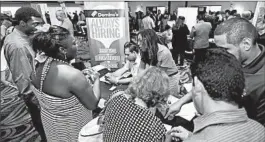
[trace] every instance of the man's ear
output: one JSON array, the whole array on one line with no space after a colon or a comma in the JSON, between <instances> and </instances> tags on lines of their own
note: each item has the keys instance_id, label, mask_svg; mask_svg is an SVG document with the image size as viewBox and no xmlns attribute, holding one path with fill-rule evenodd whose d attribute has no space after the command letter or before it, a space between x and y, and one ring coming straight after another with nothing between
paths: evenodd
<instances>
[{"instance_id":1,"label":"man's ear","mask_svg":"<svg viewBox=\"0 0 265 142\"><path fill-rule=\"evenodd\" d=\"M240 47L244 47L242 48L246 51L249 51L251 49L253 41L249 38L245 37L245 39L244 37L240 44Z\"/></svg>"},{"instance_id":2,"label":"man's ear","mask_svg":"<svg viewBox=\"0 0 265 142\"><path fill-rule=\"evenodd\" d=\"M19 23L19 25L23 26L22 27L26 26L26 23L24 21L20 20Z\"/></svg>"}]
</instances>

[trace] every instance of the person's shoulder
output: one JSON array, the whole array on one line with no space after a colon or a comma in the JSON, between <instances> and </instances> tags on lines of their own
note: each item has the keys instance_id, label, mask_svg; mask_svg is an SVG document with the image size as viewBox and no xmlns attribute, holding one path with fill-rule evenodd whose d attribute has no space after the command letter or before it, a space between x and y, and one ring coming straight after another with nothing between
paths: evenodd
<instances>
[{"instance_id":1,"label":"person's shoulder","mask_svg":"<svg viewBox=\"0 0 265 142\"><path fill-rule=\"evenodd\" d=\"M265 140L265 127L263 125L256 121L249 118L247 124L250 128L251 127L252 128L248 130L250 131L249 133L251 136L256 137L261 137L262 135L264 142Z\"/></svg>"},{"instance_id":2,"label":"person's shoulder","mask_svg":"<svg viewBox=\"0 0 265 142\"><path fill-rule=\"evenodd\" d=\"M82 72L68 65L58 65L57 68L58 69L58 73L62 75L67 81L77 81L81 78L85 78Z\"/></svg>"}]
</instances>

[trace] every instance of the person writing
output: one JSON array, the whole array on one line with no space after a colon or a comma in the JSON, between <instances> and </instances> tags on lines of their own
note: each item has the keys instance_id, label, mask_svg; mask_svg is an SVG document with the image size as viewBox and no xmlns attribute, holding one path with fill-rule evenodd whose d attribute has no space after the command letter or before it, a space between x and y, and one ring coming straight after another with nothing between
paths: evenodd
<instances>
[{"instance_id":1,"label":"person writing","mask_svg":"<svg viewBox=\"0 0 265 142\"><path fill-rule=\"evenodd\" d=\"M139 49L138 45L135 44L131 42L129 42L124 45L124 49L126 61L125 65L121 68L112 73L106 75L106 80L113 84L129 84L135 76L137 76L138 69L141 61L141 58ZM124 73L128 72L126 71L130 71L132 76L133 77L130 77L122 79L120 78L123 78Z\"/></svg>"},{"instance_id":2,"label":"person writing","mask_svg":"<svg viewBox=\"0 0 265 142\"><path fill-rule=\"evenodd\" d=\"M192 133L180 126L172 128L169 132L173 138L172 139L178 138L185 142L203 141L212 142L243 142L241 141L250 142L265 142L265 129L262 125L248 117L245 108L240 107L243 99L242 95L245 87L245 80L242 66L233 55L228 53L225 48L213 48L207 50L201 54L201 58L198 58L191 66L191 71L193 75L193 83L192 98L194 105L200 116L194 119L194 129Z\"/></svg>"}]
</instances>

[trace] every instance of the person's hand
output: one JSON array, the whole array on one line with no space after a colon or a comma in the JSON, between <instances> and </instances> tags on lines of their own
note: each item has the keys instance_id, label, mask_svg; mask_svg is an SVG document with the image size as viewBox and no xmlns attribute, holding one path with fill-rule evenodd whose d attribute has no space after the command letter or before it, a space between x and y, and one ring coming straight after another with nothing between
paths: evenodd
<instances>
[{"instance_id":1,"label":"person's hand","mask_svg":"<svg viewBox=\"0 0 265 142\"><path fill-rule=\"evenodd\" d=\"M179 127L175 127L171 129L168 133L170 133L170 136L171 134L173 140L178 141L179 141L179 139L183 141L189 138L192 134L193 133L187 130L181 126L177 126Z\"/></svg>"},{"instance_id":2,"label":"person's hand","mask_svg":"<svg viewBox=\"0 0 265 142\"><path fill-rule=\"evenodd\" d=\"M170 117L174 116L178 113L180 112L182 105L178 100L177 102L176 102L169 107L164 117L167 118L170 116Z\"/></svg>"},{"instance_id":3,"label":"person's hand","mask_svg":"<svg viewBox=\"0 0 265 142\"><path fill-rule=\"evenodd\" d=\"M106 76L106 80L113 84L116 84L117 83L117 79L113 76Z\"/></svg>"}]
</instances>

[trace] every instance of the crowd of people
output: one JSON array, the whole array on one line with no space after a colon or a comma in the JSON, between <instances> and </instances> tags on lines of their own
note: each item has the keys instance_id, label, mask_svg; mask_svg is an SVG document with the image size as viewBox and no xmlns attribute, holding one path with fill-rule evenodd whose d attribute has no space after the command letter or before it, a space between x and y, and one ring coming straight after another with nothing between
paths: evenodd
<instances>
[{"instance_id":1,"label":"crowd of people","mask_svg":"<svg viewBox=\"0 0 265 142\"><path fill-rule=\"evenodd\" d=\"M136 16L143 17L136 20L139 29L136 42L131 41L124 44L124 50L126 62L123 67L110 74L106 75L106 80L113 84L128 84L127 89L114 92L107 101L99 117L101 117L102 134L101 141L108 142L137 142L141 141L148 142L162 142L183 141L187 142L202 141L216 142L220 141L243 142L265 142L265 51L264 47L265 15L258 20L257 28L250 21L252 16L250 11L242 13L242 18L234 11L217 12L213 14L217 19L216 25L209 21L206 15L200 13L197 17L197 23L190 32L185 22L185 17L177 15L176 11L172 14L163 14L159 10L156 16L149 11L144 18L141 13ZM97 109L102 95L100 84L99 73L88 67L77 69L69 63L75 58L77 50L74 31L74 25L79 25L75 18L69 18L63 10L56 11L56 17L62 24L58 26L44 24L41 14L31 7L21 7L16 11L14 20L1 14L1 141L44 141L51 142L66 141L72 142L77 141L81 129L93 119L92 111ZM187 129L182 123L167 130L161 118L156 113L162 114L163 119L168 120L175 117L182 107L192 101L198 113L191 122L193 129ZM192 90L186 93L181 93L180 78L181 78L180 69L186 62L185 51L190 48L188 38L194 41L192 48L194 54L190 60L190 66ZM169 100L170 95L180 99L171 105ZM132 76L124 79L120 76L129 71ZM176 23L171 27L167 24L167 20L172 20ZM214 43L210 43L209 39L213 30ZM13 25L12 31L6 30ZM227 17L221 17L227 13Z\"/></svg>"}]
</instances>

